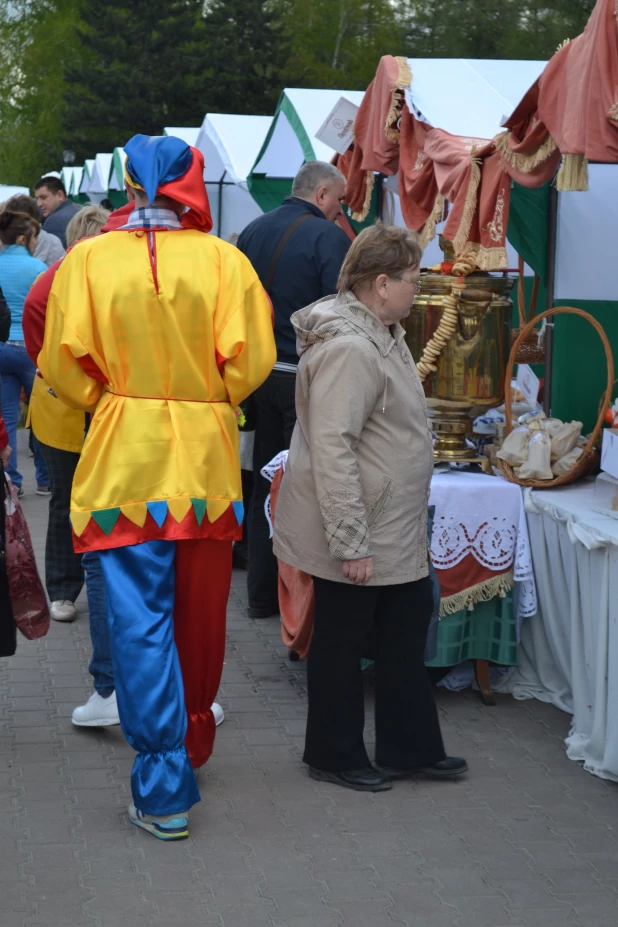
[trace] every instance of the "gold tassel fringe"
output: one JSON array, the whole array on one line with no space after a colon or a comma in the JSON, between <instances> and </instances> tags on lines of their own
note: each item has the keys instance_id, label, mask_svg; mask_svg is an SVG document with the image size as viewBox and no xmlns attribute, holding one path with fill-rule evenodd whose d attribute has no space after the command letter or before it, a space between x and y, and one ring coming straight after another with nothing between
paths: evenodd
<instances>
[{"instance_id":1,"label":"gold tassel fringe","mask_svg":"<svg viewBox=\"0 0 618 927\"><path fill-rule=\"evenodd\" d=\"M514 168L523 173L529 173L549 158L555 151L557 147L552 137L548 134L546 139L535 152L528 154L513 151L508 144L510 132L506 131L495 136L493 140L496 149L507 162Z\"/></svg>"},{"instance_id":2,"label":"gold tassel fringe","mask_svg":"<svg viewBox=\"0 0 618 927\"><path fill-rule=\"evenodd\" d=\"M480 247L477 256L477 265L480 270L486 271L499 270L508 266L508 256L505 248L486 248Z\"/></svg>"},{"instance_id":3,"label":"gold tassel fringe","mask_svg":"<svg viewBox=\"0 0 618 927\"><path fill-rule=\"evenodd\" d=\"M370 209L373 190L375 182L375 176L373 171L366 171L366 180L365 199L362 207L360 211L356 213L352 213L352 219L358 222L364 222L368 215Z\"/></svg>"},{"instance_id":4,"label":"gold tassel fringe","mask_svg":"<svg viewBox=\"0 0 618 927\"><path fill-rule=\"evenodd\" d=\"M468 243L468 239L474 216L476 211L478 192L481 180L480 160L476 156L476 147L473 146L470 153L471 163L471 172L461 222L458 230L453 239L453 246L456 258L463 254L466 249Z\"/></svg>"},{"instance_id":5,"label":"gold tassel fringe","mask_svg":"<svg viewBox=\"0 0 618 927\"><path fill-rule=\"evenodd\" d=\"M462 591L442 599L440 605L440 617L455 613L464 609L471 609L479 603L489 601L497 596L504 598L514 587L513 571L510 571L492 578Z\"/></svg>"},{"instance_id":6,"label":"gold tassel fringe","mask_svg":"<svg viewBox=\"0 0 618 927\"><path fill-rule=\"evenodd\" d=\"M557 52L561 50L570 44L571 40L572 39L568 38L563 41L563 42L559 44L556 50L556 52Z\"/></svg>"},{"instance_id":7,"label":"gold tassel fringe","mask_svg":"<svg viewBox=\"0 0 618 927\"><path fill-rule=\"evenodd\" d=\"M419 243L423 251L434 238L436 233L436 226L441 220L443 214L444 204L444 197L438 192L433 209L426 222L422 230L419 234Z\"/></svg>"},{"instance_id":8,"label":"gold tassel fringe","mask_svg":"<svg viewBox=\"0 0 618 927\"><path fill-rule=\"evenodd\" d=\"M608 112L608 116L613 120L618 121L618 102L613 103Z\"/></svg>"},{"instance_id":9,"label":"gold tassel fringe","mask_svg":"<svg viewBox=\"0 0 618 927\"><path fill-rule=\"evenodd\" d=\"M386 138L390 141L399 141L400 135L397 124L401 115L404 99L403 89L409 87L412 81L412 72L406 58L398 55L395 60L397 61L399 72L392 94L391 103L385 125L385 132Z\"/></svg>"},{"instance_id":10,"label":"gold tassel fringe","mask_svg":"<svg viewBox=\"0 0 618 927\"><path fill-rule=\"evenodd\" d=\"M563 154L562 163L557 178L557 189L560 191L581 191L583 192L588 190L588 162L584 155L578 154Z\"/></svg>"}]
</instances>

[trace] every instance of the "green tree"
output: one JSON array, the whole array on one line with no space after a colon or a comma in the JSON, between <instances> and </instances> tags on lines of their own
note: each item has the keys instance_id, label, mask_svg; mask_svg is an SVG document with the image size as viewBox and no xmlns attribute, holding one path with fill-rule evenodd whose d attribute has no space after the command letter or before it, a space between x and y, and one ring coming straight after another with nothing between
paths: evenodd
<instances>
[{"instance_id":1,"label":"green tree","mask_svg":"<svg viewBox=\"0 0 618 927\"><path fill-rule=\"evenodd\" d=\"M206 39L203 63L205 70L205 112L218 112L244 114L270 114L274 111L282 86L282 72L288 56L290 44L284 33L280 20L272 4L258 0L211 0L206 7L205 23Z\"/></svg>"},{"instance_id":2,"label":"green tree","mask_svg":"<svg viewBox=\"0 0 618 927\"><path fill-rule=\"evenodd\" d=\"M79 0L79 15L76 31L82 54L67 67L63 105L64 140L81 161L99 151L110 151L136 133L161 135L164 125L200 126L206 111L204 97L204 48L205 34L201 0L83 0Z\"/></svg>"},{"instance_id":3,"label":"green tree","mask_svg":"<svg viewBox=\"0 0 618 927\"><path fill-rule=\"evenodd\" d=\"M67 60L75 59L77 52L73 31L78 0L0 0L0 182L30 186L46 171L62 166L62 131L61 118L65 68Z\"/></svg>"},{"instance_id":4,"label":"green tree","mask_svg":"<svg viewBox=\"0 0 618 927\"><path fill-rule=\"evenodd\" d=\"M406 23L407 44L416 57L452 57L522 59L547 59L554 54L559 44L566 38L573 38L582 32L595 4L594 0L498 0L404 0L400 5L402 15Z\"/></svg>"},{"instance_id":5,"label":"green tree","mask_svg":"<svg viewBox=\"0 0 618 927\"><path fill-rule=\"evenodd\" d=\"M291 52L285 69L285 82L287 86L326 88L364 89L374 76L380 57L386 54L398 55L407 53L401 11L405 4L388 0L272 0L272 6L277 12L290 41Z\"/></svg>"}]
</instances>

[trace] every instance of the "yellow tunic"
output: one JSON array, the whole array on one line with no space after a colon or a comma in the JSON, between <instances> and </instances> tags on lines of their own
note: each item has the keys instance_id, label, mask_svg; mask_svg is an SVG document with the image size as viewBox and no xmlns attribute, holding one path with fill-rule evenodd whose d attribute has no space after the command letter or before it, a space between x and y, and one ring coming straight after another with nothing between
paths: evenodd
<instances>
[{"instance_id":1,"label":"yellow tunic","mask_svg":"<svg viewBox=\"0 0 618 927\"><path fill-rule=\"evenodd\" d=\"M64 260L55 277L48 304L44 347L38 361L43 376L63 403L94 414L72 487L71 517L75 536L87 538L77 549L117 546L154 537L196 537L205 512L211 524L242 498L235 407L264 381L276 361L271 305L251 264L236 248L194 229L153 232L117 231L79 243ZM127 540L126 519L139 531ZM106 383L93 378L97 367Z\"/></svg>"},{"instance_id":2,"label":"yellow tunic","mask_svg":"<svg viewBox=\"0 0 618 927\"><path fill-rule=\"evenodd\" d=\"M39 376L35 376L29 406L29 418L26 426L31 426L37 440L50 447L69 452L80 454L84 440L85 414L67 406L49 392L48 384Z\"/></svg>"}]
</instances>

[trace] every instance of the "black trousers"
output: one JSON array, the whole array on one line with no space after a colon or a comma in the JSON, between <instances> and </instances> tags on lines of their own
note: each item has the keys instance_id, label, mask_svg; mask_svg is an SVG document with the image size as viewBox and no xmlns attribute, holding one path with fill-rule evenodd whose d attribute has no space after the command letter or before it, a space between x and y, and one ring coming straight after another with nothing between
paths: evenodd
<instances>
[{"instance_id":1,"label":"black trousers","mask_svg":"<svg viewBox=\"0 0 618 927\"><path fill-rule=\"evenodd\" d=\"M76 467L80 457L79 454L50 447L39 442L49 474L51 493L45 557L45 578L48 595L51 601L64 600L75 602L84 584L84 573L81 561L81 554L74 553L70 520L70 503L72 483Z\"/></svg>"},{"instance_id":2,"label":"black trousers","mask_svg":"<svg viewBox=\"0 0 618 927\"><path fill-rule=\"evenodd\" d=\"M292 373L274 371L255 393L256 430L254 452L254 484L249 531L248 596L250 606L278 608L278 577L277 562L273 553L268 524L264 510L265 501L270 491L271 484L261 475L260 470L280 452L289 448L296 420L295 398L296 376Z\"/></svg>"},{"instance_id":3,"label":"black trousers","mask_svg":"<svg viewBox=\"0 0 618 927\"><path fill-rule=\"evenodd\" d=\"M308 698L309 704L304 761L317 769L339 772L366 767L369 761L363 739L364 719L364 698L361 662L369 639L373 639L375 650L375 695L376 763L401 769L435 763L445 757L436 705L424 662L424 651L433 604L432 584L429 578L410 583L388 586L356 586L315 578L315 617L314 632L308 658Z\"/></svg>"}]
</instances>

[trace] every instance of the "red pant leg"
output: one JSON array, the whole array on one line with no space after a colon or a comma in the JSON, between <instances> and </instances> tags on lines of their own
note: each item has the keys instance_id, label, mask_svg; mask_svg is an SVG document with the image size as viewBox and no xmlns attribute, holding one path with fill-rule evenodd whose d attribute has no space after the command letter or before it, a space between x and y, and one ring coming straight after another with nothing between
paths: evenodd
<instances>
[{"instance_id":1,"label":"red pant leg","mask_svg":"<svg viewBox=\"0 0 618 927\"><path fill-rule=\"evenodd\" d=\"M211 708L220 684L225 648L226 611L232 577L232 542L200 539L178 541L176 547L176 584L174 614L174 634L183 676L188 725L185 743L193 767L197 768L208 760L212 752L215 736L215 723Z\"/></svg>"}]
</instances>

